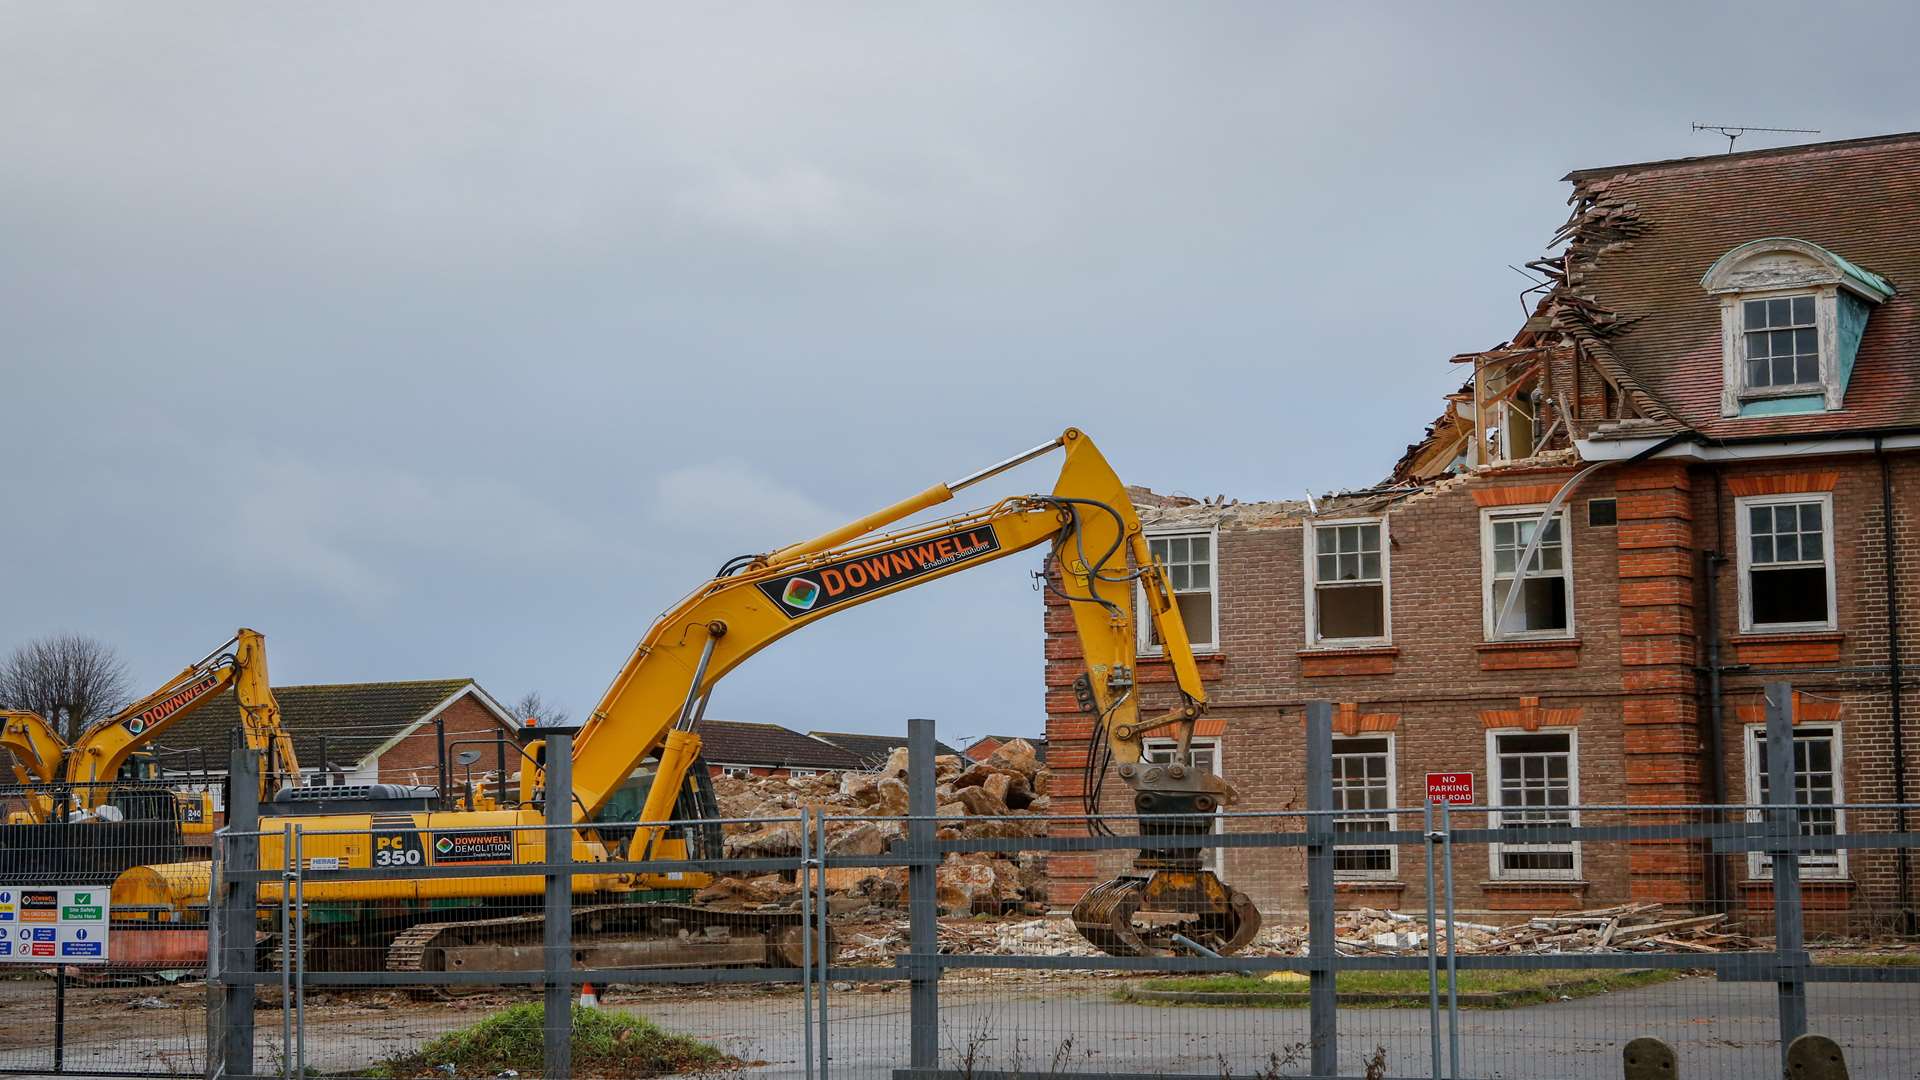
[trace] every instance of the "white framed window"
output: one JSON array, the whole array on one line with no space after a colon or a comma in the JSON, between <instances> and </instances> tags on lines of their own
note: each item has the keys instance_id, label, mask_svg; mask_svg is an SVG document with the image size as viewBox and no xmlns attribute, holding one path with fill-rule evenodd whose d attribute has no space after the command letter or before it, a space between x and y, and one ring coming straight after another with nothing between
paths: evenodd
<instances>
[{"instance_id":1,"label":"white framed window","mask_svg":"<svg viewBox=\"0 0 1920 1080\"><path fill-rule=\"evenodd\" d=\"M1496 812L1490 814L1490 828L1578 826L1578 778L1578 732L1570 729L1535 731L1493 729L1487 732L1488 769ZM1518 842L1493 844L1490 857L1495 880L1578 880L1581 870L1579 843Z\"/></svg>"},{"instance_id":2,"label":"white framed window","mask_svg":"<svg viewBox=\"0 0 1920 1080\"><path fill-rule=\"evenodd\" d=\"M1744 497L1736 500L1740 612L1742 632L1790 631L1832 629L1838 626L1834 585L1832 495L1824 493Z\"/></svg>"},{"instance_id":3,"label":"white framed window","mask_svg":"<svg viewBox=\"0 0 1920 1080\"><path fill-rule=\"evenodd\" d=\"M1858 346L1873 307L1894 296L1894 287L1884 278L1810 241L1775 236L1748 241L1720 256L1703 277L1700 285L1719 300L1722 320L1723 381L1720 410L1723 416L1777 415L1842 408Z\"/></svg>"},{"instance_id":4,"label":"white framed window","mask_svg":"<svg viewBox=\"0 0 1920 1080\"><path fill-rule=\"evenodd\" d=\"M1739 304L1741 321L1740 344L1743 396L1755 396L1779 393L1819 392L1822 388L1821 351L1813 294L1744 299Z\"/></svg>"},{"instance_id":5,"label":"white framed window","mask_svg":"<svg viewBox=\"0 0 1920 1080\"><path fill-rule=\"evenodd\" d=\"M1186 764L1191 768L1206 771L1217 777L1223 776L1220 740L1216 738L1195 738L1190 741ZM1162 764L1173 763L1177 740L1160 738L1144 738L1142 742L1142 756L1145 761ZM1225 874L1225 848L1212 848L1203 853L1203 865L1221 875ZM1223 821L1217 811L1213 831L1217 834L1224 832Z\"/></svg>"},{"instance_id":6,"label":"white framed window","mask_svg":"<svg viewBox=\"0 0 1920 1080\"><path fill-rule=\"evenodd\" d=\"M818 775L820 770L809 768L789 768L789 776L793 778L803 778Z\"/></svg>"},{"instance_id":7,"label":"white framed window","mask_svg":"<svg viewBox=\"0 0 1920 1080\"><path fill-rule=\"evenodd\" d=\"M1483 593L1483 628L1489 640L1518 640L1574 636L1572 564L1565 510L1557 511L1545 524L1540 544L1520 583L1520 594L1503 625L1494 626L1513 588L1519 563L1540 524L1541 508L1488 510L1482 512Z\"/></svg>"},{"instance_id":8,"label":"white framed window","mask_svg":"<svg viewBox=\"0 0 1920 1080\"><path fill-rule=\"evenodd\" d=\"M1335 820L1335 828L1344 831L1386 832L1393 829L1396 783L1394 741L1392 734L1334 738L1332 745L1332 780L1333 808L1343 812ZM1337 879L1391 879L1397 877L1397 847L1388 844L1376 846L1342 845L1335 847L1334 868Z\"/></svg>"},{"instance_id":9,"label":"white framed window","mask_svg":"<svg viewBox=\"0 0 1920 1080\"><path fill-rule=\"evenodd\" d=\"M1310 523L1304 531L1306 579L1310 584L1306 597L1307 640L1311 646L1339 647L1388 643L1390 639L1390 555L1385 518Z\"/></svg>"},{"instance_id":10,"label":"white framed window","mask_svg":"<svg viewBox=\"0 0 1920 1080\"><path fill-rule=\"evenodd\" d=\"M1197 651L1212 651L1218 648L1217 623L1218 601L1217 536L1210 531L1148 533L1147 542L1153 558L1166 569L1172 592L1191 645ZM1140 650L1155 655L1163 650L1153 622L1143 602L1137 605L1140 609Z\"/></svg>"},{"instance_id":11,"label":"white framed window","mask_svg":"<svg viewBox=\"0 0 1920 1080\"><path fill-rule=\"evenodd\" d=\"M1839 805L1844 803L1841 730L1838 725L1808 724L1794 726L1794 802L1809 809L1801 814L1801 834L1807 836L1837 836L1845 834L1845 812ZM1752 724L1748 728L1746 763L1748 802L1758 804L1770 802L1771 792L1768 776L1766 726ZM1799 861L1803 876L1811 878L1843 878L1847 876L1846 850L1802 852ZM1751 878L1769 877L1772 872L1772 858L1764 852L1751 852L1747 863ZM1764 820L1762 811L1751 811L1749 820Z\"/></svg>"},{"instance_id":12,"label":"white framed window","mask_svg":"<svg viewBox=\"0 0 1920 1080\"><path fill-rule=\"evenodd\" d=\"M721 772L724 777L749 778L754 775L752 768L748 766L723 766Z\"/></svg>"}]
</instances>

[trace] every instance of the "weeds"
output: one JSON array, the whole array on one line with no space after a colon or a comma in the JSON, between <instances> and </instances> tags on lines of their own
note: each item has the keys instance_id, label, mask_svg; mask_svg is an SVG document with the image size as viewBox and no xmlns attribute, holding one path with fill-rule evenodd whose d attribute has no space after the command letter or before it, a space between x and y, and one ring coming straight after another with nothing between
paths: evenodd
<instances>
[{"instance_id":1,"label":"weeds","mask_svg":"<svg viewBox=\"0 0 1920 1080\"><path fill-rule=\"evenodd\" d=\"M651 1077L675 1074L718 1074L738 1068L742 1063L709 1044L664 1031L646 1018L616 1010L575 1007L572 1012L572 1058L576 1075L627 1078ZM390 1059L371 1074L390 1078L462 1076L495 1076L511 1070L525 1076L539 1076L544 1068L544 1008L538 1003L523 1003L500 1011L472 1026L435 1039L413 1052Z\"/></svg>"}]
</instances>

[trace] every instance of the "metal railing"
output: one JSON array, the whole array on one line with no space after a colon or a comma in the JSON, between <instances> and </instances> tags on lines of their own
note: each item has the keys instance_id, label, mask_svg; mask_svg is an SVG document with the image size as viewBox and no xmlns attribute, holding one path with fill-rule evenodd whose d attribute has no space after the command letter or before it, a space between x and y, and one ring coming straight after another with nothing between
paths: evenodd
<instances>
[{"instance_id":1,"label":"metal railing","mask_svg":"<svg viewBox=\"0 0 1920 1080\"><path fill-rule=\"evenodd\" d=\"M1869 828L1809 834L1808 821L1837 808L1858 824L1895 816L1893 805L1569 805L1516 825L1514 807L1431 805L1356 811L1332 806L1330 709L1309 708L1306 809L1219 815L1218 831L1181 837L1087 834L1085 815L957 815L937 801L962 766L935 762L932 722L911 722L906 815L874 815L820 796L791 815L675 825L733 829L732 852L573 864L565 818L516 830L546 846L544 865L428 865L312 870L324 833L243 826L250 808L240 805L216 849L211 1076L288 1076L360 1071L480 1018L461 1003L543 1002L546 1076L571 1075L572 1003L582 983L619 991L619 1003L724 1051L730 1071L790 1077L1234 1076L1617 1077L1622 1046L1651 1034L1675 1044L1686 1077L1763 1075L1784 1068L1786 1048L1809 1029L1833 1036L1863 1075L1908 1075L1920 1068L1916 948L1874 904L1876 860L1917 845L1915 833ZM1228 879L1256 889L1268 925L1243 952L1097 955L1058 917L985 917L1031 905L1042 888L1062 907L1072 880L1122 870L1139 850L1221 849ZM467 911L469 927L539 916L538 953L469 945L474 963L515 954L529 965L396 969L386 937L340 946L335 894L357 881L431 882L485 896L533 875L540 890ZM714 874L739 895L684 907L683 951L640 959L585 876ZM799 934L780 963L743 963L738 938L778 917ZM254 994L278 990L282 1017L277 1048L252 1031ZM1784 687L1770 719L1770 767L1793 762ZM406 993L487 997L395 1001L375 1024L353 1010L356 999ZM285 911L277 946L254 947L261 914ZM880 850L844 850L840 839L869 826L889 840ZM1751 872L1716 894L1714 864L1750 861ZM1803 859L1824 871L1852 852L1849 878L1802 876ZM261 846L279 846L286 869L259 869ZM1795 790L1784 772L1769 789Z\"/></svg>"}]
</instances>

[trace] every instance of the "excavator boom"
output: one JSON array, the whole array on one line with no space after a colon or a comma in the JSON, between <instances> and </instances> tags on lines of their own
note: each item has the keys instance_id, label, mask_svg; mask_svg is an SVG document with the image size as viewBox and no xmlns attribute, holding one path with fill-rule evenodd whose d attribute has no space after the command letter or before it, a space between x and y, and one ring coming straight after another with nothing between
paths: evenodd
<instances>
[{"instance_id":1,"label":"excavator boom","mask_svg":"<svg viewBox=\"0 0 1920 1080\"><path fill-rule=\"evenodd\" d=\"M765 554L739 557L653 622L573 740L570 792L544 792L538 767L521 770L521 809L414 812L408 816L413 835L540 825L542 799L570 798L578 862L684 859L691 837L676 835L687 814L674 814L700 750L699 723L714 687L729 673L772 642L838 612L1046 545L1056 572L1047 580L1069 603L1087 667L1075 691L1095 722L1102 766L1114 763L1134 794L1143 832L1168 838L1134 862L1139 873L1099 887L1102 905L1075 914L1088 939L1116 954L1163 951L1178 936L1226 953L1250 941L1260 922L1250 902L1206 871L1189 839L1234 792L1208 771L1144 761L1142 739L1148 732L1173 736L1183 750L1208 702L1164 569L1155 563L1124 485L1088 436L1071 428L1052 441L950 483L941 484L824 534ZM430 877L353 881L310 880L304 885L308 902L419 906L466 896L531 896L543 888L544 831L515 831L513 860L529 872L481 879ZM444 967L489 950L502 957L537 937L537 915L501 914L497 917L414 925L389 941L388 965L400 969ZM899 524L1008 469L1056 450L1065 458L1051 492L1007 498L984 508L923 524ZM368 842L376 819L361 815L278 817L280 825L305 830L309 854L336 859L343 870L379 864ZM779 915L730 913L724 932L740 936L715 955L728 965L749 954L792 964L796 927ZM1161 715L1141 717L1135 670L1142 604L1174 677L1176 702ZM151 867L148 884L126 878L115 886L115 902L177 905L205 895L206 867ZM572 879L575 893L600 894L699 887L703 874L581 874ZM648 758L656 759L639 813L630 826L599 819ZM1129 925L1135 913L1173 907L1174 918L1152 931ZM270 836L262 841L261 864L269 868L285 856ZM675 909L666 923L694 927L697 913ZM621 905L627 917L648 922L639 905ZM434 865L436 856L422 849L417 864ZM542 750L530 744L525 751L536 763Z\"/></svg>"},{"instance_id":2,"label":"excavator boom","mask_svg":"<svg viewBox=\"0 0 1920 1080\"><path fill-rule=\"evenodd\" d=\"M1068 599L1088 670L1077 685L1084 707L1097 718L1104 761L1117 763L1141 813L1182 814L1176 834L1235 797L1227 784L1203 770L1142 766L1144 732L1171 734L1183 754L1207 702L1193 654L1163 570L1155 564L1123 483L1085 433L1069 428L1057 439L954 482L939 485L826 534L735 565L691 594L652 626L577 735L572 760L575 819L590 820L644 758L656 754L660 762L639 821L655 828L638 836L635 851L647 851L660 836L699 746L698 721L716 682L777 639L845 609L1050 543L1059 570L1058 590ZM1159 952L1161 945L1122 926L1156 893L1196 917L1181 924L1189 935L1227 952L1246 944L1260 924L1250 902L1201 869L1197 851L1170 846L1141 865L1154 872L1135 887L1112 882L1107 906L1088 915L1102 924L1087 935L1109 952ZM955 492L1058 448L1066 457L1051 494L1013 497L981 510L890 533L878 531L950 499ZM1141 721L1135 688L1136 598L1142 598L1174 675L1181 702L1170 713Z\"/></svg>"},{"instance_id":3,"label":"excavator boom","mask_svg":"<svg viewBox=\"0 0 1920 1080\"><path fill-rule=\"evenodd\" d=\"M104 803L123 766L143 747L230 688L234 690L247 744L270 755L270 768L263 773L264 796L283 783L297 783L300 772L292 740L280 729L280 712L269 685L263 635L242 627L233 638L127 707L86 727L69 746L46 720L31 712L0 712L0 745L13 752L15 779L32 791L29 800L33 820L46 820L53 806L43 789L63 781L71 787L72 809L90 812Z\"/></svg>"}]
</instances>

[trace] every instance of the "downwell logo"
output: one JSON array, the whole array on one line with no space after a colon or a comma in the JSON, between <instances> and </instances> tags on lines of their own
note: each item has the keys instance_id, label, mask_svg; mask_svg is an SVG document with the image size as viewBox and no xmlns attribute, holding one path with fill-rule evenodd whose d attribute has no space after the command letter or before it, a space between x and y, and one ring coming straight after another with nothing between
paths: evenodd
<instances>
[{"instance_id":1,"label":"downwell logo","mask_svg":"<svg viewBox=\"0 0 1920 1080\"><path fill-rule=\"evenodd\" d=\"M789 618L797 618L902 586L918 579L951 571L961 564L991 556L1002 549L992 525L976 525L941 535L870 551L861 555L811 567L797 574L777 576L756 583L756 587Z\"/></svg>"},{"instance_id":2,"label":"downwell logo","mask_svg":"<svg viewBox=\"0 0 1920 1080\"><path fill-rule=\"evenodd\" d=\"M443 837L437 841L435 848L436 852L443 855L450 853L454 848L453 840Z\"/></svg>"},{"instance_id":3,"label":"downwell logo","mask_svg":"<svg viewBox=\"0 0 1920 1080\"><path fill-rule=\"evenodd\" d=\"M819 597L822 590L817 583L807 578L797 577L789 581L781 599L788 606L801 611L811 609Z\"/></svg>"}]
</instances>

